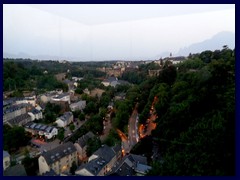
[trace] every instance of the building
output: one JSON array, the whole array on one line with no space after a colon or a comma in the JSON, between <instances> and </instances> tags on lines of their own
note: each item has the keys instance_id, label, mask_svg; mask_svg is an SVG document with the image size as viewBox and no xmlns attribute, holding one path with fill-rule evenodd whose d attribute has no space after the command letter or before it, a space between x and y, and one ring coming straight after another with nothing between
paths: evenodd
<instances>
[{"instance_id":1,"label":"building","mask_svg":"<svg viewBox=\"0 0 240 180\"><path fill-rule=\"evenodd\" d=\"M157 70L148 70L148 73L150 77L157 76L159 76L161 71L163 70L161 69Z\"/></svg>"},{"instance_id":2,"label":"building","mask_svg":"<svg viewBox=\"0 0 240 180\"><path fill-rule=\"evenodd\" d=\"M121 163L116 164L111 170L108 175L128 176L142 176L146 174L149 169L150 171L151 167L147 165L147 158L139 155L129 154L128 154L119 162Z\"/></svg>"},{"instance_id":3,"label":"building","mask_svg":"<svg viewBox=\"0 0 240 180\"><path fill-rule=\"evenodd\" d=\"M80 161L85 161L87 157L86 152L87 146L87 142L88 140L93 138L94 137L96 136L91 132L88 132L88 133L82 136L78 139L74 145L76 148L78 153L78 157Z\"/></svg>"},{"instance_id":4,"label":"building","mask_svg":"<svg viewBox=\"0 0 240 180\"><path fill-rule=\"evenodd\" d=\"M102 84L107 87L108 86L114 87L114 88L118 85L128 85L129 83L129 82L122 80L118 80L118 78L114 77L107 77L109 78L104 80L103 79Z\"/></svg>"},{"instance_id":5,"label":"building","mask_svg":"<svg viewBox=\"0 0 240 180\"><path fill-rule=\"evenodd\" d=\"M18 98L16 100L16 104L22 104L24 103L31 104L34 108L36 104L36 96L35 95L33 96L28 97Z\"/></svg>"},{"instance_id":6,"label":"building","mask_svg":"<svg viewBox=\"0 0 240 180\"><path fill-rule=\"evenodd\" d=\"M26 114L21 115L9 120L8 122L7 120L7 124L12 127L15 126L22 126L26 124L27 123L32 121L32 119L30 115L26 113Z\"/></svg>"},{"instance_id":7,"label":"building","mask_svg":"<svg viewBox=\"0 0 240 180\"><path fill-rule=\"evenodd\" d=\"M47 172L51 172L51 168L56 174L67 173L69 172L73 162L75 162L77 165L77 151L73 143L69 142L65 144L63 144L51 150L44 153L38 158L39 170L39 174L42 175Z\"/></svg>"},{"instance_id":8,"label":"building","mask_svg":"<svg viewBox=\"0 0 240 180\"><path fill-rule=\"evenodd\" d=\"M42 119L43 118L42 113L41 111L37 109L34 109L31 111L27 113L31 116L32 121Z\"/></svg>"},{"instance_id":9,"label":"building","mask_svg":"<svg viewBox=\"0 0 240 180\"><path fill-rule=\"evenodd\" d=\"M58 95L59 93L56 91L53 91L46 93L39 96L39 98L40 102L46 104L46 103L51 101L51 98Z\"/></svg>"},{"instance_id":10,"label":"building","mask_svg":"<svg viewBox=\"0 0 240 180\"><path fill-rule=\"evenodd\" d=\"M106 91L105 90L97 88L96 88L92 90L91 89L90 96L92 97L96 97L101 98L102 94Z\"/></svg>"},{"instance_id":11,"label":"building","mask_svg":"<svg viewBox=\"0 0 240 180\"><path fill-rule=\"evenodd\" d=\"M90 95L90 90L89 92L88 88L86 88L83 90L83 94L84 93L88 95Z\"/></svg>"},{"instance_id":12,"label":"building","mask_svg":"<svg viewBox=\"0 0 240 180\"><path fill-rule=\"evenodd\" d=\"M107 77L109 78L104 80L103 79L102 84L107 87L111 85L111 83L116 82L119 80L115 77Z\"/></svg>"},{"instance_id":13,"label":"building","mask_svg":"<svg viewBox=\"0 0 240 180\"><path fill-rule=\"evenodd\" d=\"M88 163L85 164L79 167L75 172L77 175L88 176L102 176L106 175L121 157L121 147L122 146L118 145L114 147L110 147L106 145L102 145L93 155L89 157Z\"/></svg>"},{"instance_id":14,"label":"building","mask_svg":"<svg viewBox=\"0 0 240 180\"><path fill-rule=\"evenodd\" d=\"M5 171L10 165L10 156L8 152L7 151L3 151L3 171Z\"/></svg>"},{"instance_id":15,"label":"building","mask_svg":"<svg viewBox=\"0 0 240 180\"><path fill-rule=\"evenodd\" d=\"M11 119L12 119L18 116L25 114L32 109L32 106L29 104L24 103L24 104L13 105L3 110L3 122L5 123Z\"/></svg>"},{"instance_id":16,"label":"building","mask_svg":"<svg viewBox=\"0 0 240 180\"><path fill-rule=\"evenodd\" d=\"M83 110L86 106L86 101L85 100L83 101L79 101L75 103L70 104L70 107L71 111Z\"/></svg>"},{"instance_id":17,"label":"building","mask_svg":"<svg viewBox=\"0 0 240 180\"><path fill-rule=\"evenodd\" d=\"M30 132L31 133L33 134L31 135L36 135L43 136L48 139L50 139L54 137L58 134L58 129L52 126L45 125L31 122L29 123L28 123L24 126L26 131Z\"/></svg>"},{"instance_id":18,"label":"building","mask_svg":"<svg viewBox=\"0 0 240 180\"><path fill-rule=\"evenodd\" d=\"M76 82L79 81L80 81L84 78L82 77L72 77L72 80Z\"/></svg>"},{"instance_id":19,"label":"building","mask_svg":"<svg viewBox=\"0 0 240 180\"><path fill-rule=\"evenodd\" d=\"M51 101L49 102L53 102L52 103L61 101L64 102L68 102L69 105L70 103L70 94L68 93L61 93L63 94L58 94L52 97L51 96Z\"/></svg>"},{"instance_id":20,"label":"building","mask_svg":"<svg viewBox=\"0 0 240 180\"><path fill-rule=\"evenodd\" d=\"M73 116L72 112L65 112L62 116L58 117L56 121L55 122L57 123L58 127L65 127L71 123L72 121L73 123Z\"/></svg>"}]
</instances>

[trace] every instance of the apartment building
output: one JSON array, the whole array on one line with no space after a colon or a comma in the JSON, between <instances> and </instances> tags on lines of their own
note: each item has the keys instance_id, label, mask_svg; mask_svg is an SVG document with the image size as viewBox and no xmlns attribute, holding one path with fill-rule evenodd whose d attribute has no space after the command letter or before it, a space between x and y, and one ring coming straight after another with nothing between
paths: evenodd
<instances>
[{"instance_id":1,"label":"apartment building","mask_svg":"<svg viewBox=\"0 0 240 180\"><path fill-rule=\"evenodd\" d=\"M42 175L46 173L46 172L50 172L52 170L57 174L59 175L63 173L67 173L69 172L73 162L75 162L77 165L77 151L73 144L74 143L69 142L61 145L57 147L56 148L46 152L41 155L38 160L39 168L39 174Z\"/></svg>"}]
</instances>

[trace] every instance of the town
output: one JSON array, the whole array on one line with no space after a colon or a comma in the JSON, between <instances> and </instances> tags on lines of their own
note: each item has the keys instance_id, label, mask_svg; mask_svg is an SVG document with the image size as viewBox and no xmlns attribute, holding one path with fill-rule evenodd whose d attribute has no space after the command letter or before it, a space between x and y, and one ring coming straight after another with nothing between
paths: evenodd
<instances>
[{"instance_id":1,"label":"town","mask_svg":"<svg viewBox=\"0 0 240 180\"><path fill-rule=\"evenodd\" d=\"M193 147L192 143L184 139L193 127L192 120L197 121L201 116L198 112L199 107L208 117L210 112L208 108L213 108L218 102L213 96L212 91L210 97L205 88L206 84L217 83L227 83L232 86L234 75L233 67L234 63L234 51L225 46L222 50L210 51L205 51L199 54L191 54L187 57L173 57L172 54L164 59L143 61L113 61L91 62L44 61L25 59L4 59L3 125L4 148L3 153L3 163L4 175L9 176L13 175L46 176L139 176L152 175L167 163L171 162L167 153L171 153L171 148L179 148L187 151L188 146ZM212 99L207 108L202 103L206 101L207 96ZM197 86L201 88L202 96L195 96L198 91ZM218 69L221 63L226 65L226 69ZM226 58L225 62L221 61L221 57ZM198 124L205 123L203 118ZM233 112L229 108L228 116ZM189 83L196 84L190 88ZM221 77L221 82L215 81ZM215 78L213 72L218 75ZM222 115L218 114L220 120ZM227 78L223 78L227 73Z\"/></svg>"},{"instance_id":2,"label":"town","mask_svg":"<svg viewBox=\"0 0 240 180\"><path fill-rule=\"evenodd\" d=\"M163 63L177 64L185 60L185 57L172 57L153 61L132 62L120 61L114 62L110 65L102 67L98 67L92 70L106 75L92 80L98 82L95 88L87 84L86 88L81 84L91 80L88 76L71 76L77 72L71 73L70 68L65 72L54 74L54 78L67 86L64 90L59 88L41 93L37 91L22 92L22 96L17 95L17 98L13 95L15 91L7 91L4 93L3 108L3 122L6 129L11 128L16 128L16 134L18 126L24 128L25 133L23 138L28 138L27 144L19 150L15 147L8 146L9 151L14 152L10 157L9 152L4 151L7 160L3 169L7 169L6 173L15 171L11 169L25 169L22 165L27 158L31 159L38 158L38 169L34 169L37 175L107 175L115 174L122 175L144 175L151 167L144 155L138 155L130 153L131 149L136 145L139 140L145 136L150 135L155 126L156 113L154 109L154 103L149 110L154 117L145 125L138 123L139 117L138 110L138 101L133 99L131 103L136 104L130 116L125 110L131 113L124 102L129 99L126 95L126 89L133 88L133 84L125 80L118 79L124 75L128 76L128 73L135 73L139 71L139 66L151 65L154 69L149 69L147 76L152 77L158 75L162 68ZM119 116L125 116L125 123L114 121L113 123L112 118ZM67 61L56 61L57 64L75 66ZM124 109L120 112L116 113L116 106L122 106ZM47 70L43 70L42 74L47 76L50 72ZM15 166L8 168L12 162ZM21 142L20 135L16 140ZM11 90L13 84L8 84ZM11 60L5 60L6 63Z\"/></svg>"}]
</instances>

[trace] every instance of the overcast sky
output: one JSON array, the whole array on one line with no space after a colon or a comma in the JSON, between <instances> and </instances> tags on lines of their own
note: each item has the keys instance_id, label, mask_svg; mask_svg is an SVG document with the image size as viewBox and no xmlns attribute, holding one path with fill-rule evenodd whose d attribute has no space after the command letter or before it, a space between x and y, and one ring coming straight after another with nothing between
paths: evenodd
<instances>
[{"instance_id":1,"label":"overcast sky","mask_svg":"<svg viewBox=\"0 0 240 180\"><path fill-rule=\"evenodd\" d=\"M57 59L77 60L81 61L92 60L132 60L151 59L166 51L176 53L179 49L210 38L219 32L226 31L230 31L235 33L235 5L228 5L224 4L220 5L185 5L187 4L171 5L162 4L144 5L129 4L121 5L80 5L16 5L8 4L3 6L3 53L18 55L24 54L41 59L45 57L51 57Z\"/></svg>"}]
</instances>

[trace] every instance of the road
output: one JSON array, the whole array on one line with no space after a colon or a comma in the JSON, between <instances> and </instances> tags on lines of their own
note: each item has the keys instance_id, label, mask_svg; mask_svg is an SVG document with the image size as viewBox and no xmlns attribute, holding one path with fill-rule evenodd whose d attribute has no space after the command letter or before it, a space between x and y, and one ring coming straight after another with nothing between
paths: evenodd
<instances>
[{"instance_id":1,"label":"road","mask_svg":"<svg viewBox=\"0 0 240 180\"><path fill-rule=\"evenodd\" d=\"M129 120L128 131L128 141L130 148L131 149L136 143L137 145L138 139L138 129L137 131L138 127L137 129L138 119L138 115L137 108L138 104L136 104L133 111L131 116Z\"/></svg>"},{"instance_id":2,"label":"road","mask_svg":"<svg viewBox=\"0 0 240 180\"><path fill-rule=\"evenodd\" d=\"M100 136L100 140L103 141L106 139L109 133L112 128L111 120L110 116L111 118L111 113L113 112L111 112L107 114L104 121L103 122L104 127L103 132L104 133Z\"/></svg>"},{"instance_id":3,"label":"road","mask_svg":"<svg viewBox=\"0 0 240 180\"><path fill-rule=\"evenodd\" d=\"M128 142L128 138L123 132L118 129L117 128L117 132L121 139L122 143L122 154L125 155L125 154L130 152L130 150L131 150Z\"/></svg>"},{"instance_id":4,"label":"road","mask_svg":"<svg viewBox=\"0 0 240 180\"><path fill-rule=\"evenodd\" d=\"M153 131L156 127L156 125L155 121L158 117L156 113L156 111L154 107L157 101L158 101L157 97L154 97L154 102L153 100L152 106L149 112L150 114L149 120L148 118L147 120L147 124L145 125L142 124L139 128L139 133L141 138L145 137L147 135L151 135L152 129ZM144 130L145 127L145 132Z\"/></svg>"},{"instance_id":5,"label":"road","mask_svg":"<svg viewBox=\"0 0 240 180\"><path fill-rule=\"evenodd\" d=\"M137 110L138 104L136 104L131 115L129 119L128 128L128 137L122 132L119 130L117 130L118 133L121 138L122 142L122 151L123 155L130 152L130 151L135 144L137 144L139 138L138 135L138 126L137 128L138 120L138 114Z\"/></svg>"}]
</instances>

